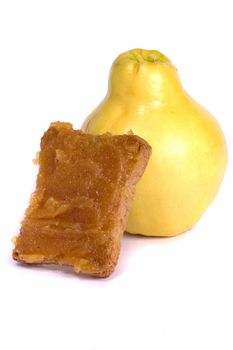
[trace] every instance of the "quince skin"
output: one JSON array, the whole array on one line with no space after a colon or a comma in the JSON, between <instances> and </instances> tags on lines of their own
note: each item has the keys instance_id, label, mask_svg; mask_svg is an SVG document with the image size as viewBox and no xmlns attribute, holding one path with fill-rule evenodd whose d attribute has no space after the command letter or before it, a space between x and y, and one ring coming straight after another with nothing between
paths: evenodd
<instances>
[{"instance_id":1,"label":"quince skin","mask_svg":"<svg viewBox=\"0 0 233 350\"><path fill-rule=\"evenodd\" d=\"M151 50L134 49L118 56L111 68L107 95L97 108L92 112L85 122L82 129L86 132L94 134L101 134L107 132L114 134L123 134L131 130L149 142L152 147L152 155L146 170L138 185L128 221L127 231L131 233L155 236L171 236L176 235L190 228L196 223L215 197L224 175L227 162L227 150L224 136L218 123L210 113L190 97L183 89L175 67L167 57L157 51Z\"/></svg>"}]
</instances>

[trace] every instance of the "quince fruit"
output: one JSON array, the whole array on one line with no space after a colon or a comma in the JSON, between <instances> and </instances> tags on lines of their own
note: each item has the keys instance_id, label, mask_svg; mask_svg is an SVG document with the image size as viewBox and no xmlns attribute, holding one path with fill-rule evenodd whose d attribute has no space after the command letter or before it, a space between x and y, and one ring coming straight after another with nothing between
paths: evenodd
<instances>
[{"instance_id":1,"label":"quince fruit","mask_svg":"<svg viewBox=\"0 0 233 350\"><path fill-rule=\"evenodd\" d=\"M227 161L227 150L224 136L218 123L210 113L195 101L184 91L176 69L169 59L160 52L152 50L133 49L118 56L114 62L110 71L109 88L106 97L85 121L82 129L86 132L94 134L101 134L107 132L114 134L124 134L131 130L149 142L152 147L152 155L146 170L138 185L128 220L127 232L152 236L172 236L184 232L195 224L216 196L225 172Z\"/></svg>"}]
</instances>

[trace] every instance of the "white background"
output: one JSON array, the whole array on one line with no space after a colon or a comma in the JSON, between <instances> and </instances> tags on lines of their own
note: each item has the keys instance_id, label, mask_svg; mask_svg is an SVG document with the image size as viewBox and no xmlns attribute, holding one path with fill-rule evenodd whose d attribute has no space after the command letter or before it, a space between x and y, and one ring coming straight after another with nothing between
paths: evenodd
<instances>
[{"instance_id":1,"label":"white background","mask_svg":"<svg viewBox=\"0 0 233 350\"><path fill-rule=\"evenodd\" d=\"M232 39L233 27L231 1L171 1L165 0L155 1L68 1L0 0L0 207L0 349L47 350L55 349L84 350L151 349L165 350L210 349L233 350L233 344L233 214L232 209L233 187L233 122L233 94L232 90L233 72L233 58ZM39 146L40 137L47 128L50 122L58 120L71 121L77 129L84 119L105 95L109 69L112 62L119 53L136 47L160 50L168 56L177 67L184 86L191 96L211 111L217 118L222 126L228 143L229 157L228 170L217 198L196 226L190 231L175 238L165 239L124 236L122 251L116 271L111 278L102 280L78 276L65 269L54 267L22 267L11 260L11 238L19 232L19 225L33 188L37 170L32 161Z\"/></svg>"}]
</instances>

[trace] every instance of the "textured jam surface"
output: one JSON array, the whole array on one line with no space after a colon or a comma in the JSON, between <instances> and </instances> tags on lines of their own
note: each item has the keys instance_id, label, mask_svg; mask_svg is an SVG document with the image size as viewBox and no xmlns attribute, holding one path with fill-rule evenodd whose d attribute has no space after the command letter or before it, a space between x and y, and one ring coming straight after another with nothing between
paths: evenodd
<instances>
[{"instance_id":1,"label":"textured jam surface","mask_svg":"<svg viewBox=\"0 0 233 350\"><path fill-rule=\"evenodd\" d=\"M120 248L120 239L126 224L127 214L135 185L142 174L149 157L150 147L145 141L136 136L131 135L113 136L109 134L98 136L88 135L72 129L72 125L68 123L53 123L41 139L41 150L38 158L39 168L36 190L31 199L29 207L26 212L13 254L14 259L28 263L55 263L73 265L75 270L102 276L109 275L113 270L117 262Z\"/></svg>"}]
</instances>

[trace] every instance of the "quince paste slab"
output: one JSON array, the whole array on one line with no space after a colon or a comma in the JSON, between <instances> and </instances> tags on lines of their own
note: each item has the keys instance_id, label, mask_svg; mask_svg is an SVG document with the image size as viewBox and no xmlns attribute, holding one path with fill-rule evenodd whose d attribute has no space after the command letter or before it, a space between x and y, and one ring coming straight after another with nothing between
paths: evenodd
<instances>
[{"instance_id":1,"label":"quince paste slab","mask_svg":"<svg viewBox=\"0 0 233 350\"><path fill-rule=\"evenodd\" d=\"M128 213L136 185L144 171L151 153L151 148L146 141L135 135L124 135L114 136L107 134L98 136L90 135L73 129L71 124L67 123L56 122L51 124L41 140L41 148L38 158L39 170L35 192L31 196L30 205L26 211L19 235L16 239L12 257L17 261L30 264L57 264L73 266L75 271L107 278L114 270L119 256L122 235L126 226Z\"/></svg>"}]
</instances>

